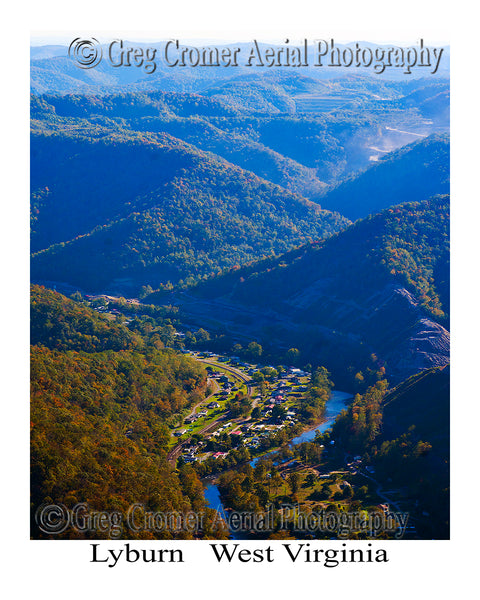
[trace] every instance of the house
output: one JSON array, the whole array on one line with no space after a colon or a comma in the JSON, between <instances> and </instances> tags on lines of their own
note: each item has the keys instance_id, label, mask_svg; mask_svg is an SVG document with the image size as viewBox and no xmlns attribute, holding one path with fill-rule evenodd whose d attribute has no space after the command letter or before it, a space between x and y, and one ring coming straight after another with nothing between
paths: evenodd
<instances>
[{"instance_id":1,"label":"house","mask_svg":"<svg viewBox=\"0 0 480 600\"><path fill-rule=\"evenodd\" d=\"M300 369L296 368L290 368L289 371L290 374L295 376L300 377L306 376L306 373Z\"/></svg>"},{"instance_id":2,"label":"house","mask_svg":"<svg viewBox=\"0 0 480 600\"><path fill-rule=\"evenodd\" d=\"M215 401L211 402L207 405L208 410L209 409L212 409L219 408L219 406L220 406L218 402L213 402Z\"/></svg>"}]
</instances>

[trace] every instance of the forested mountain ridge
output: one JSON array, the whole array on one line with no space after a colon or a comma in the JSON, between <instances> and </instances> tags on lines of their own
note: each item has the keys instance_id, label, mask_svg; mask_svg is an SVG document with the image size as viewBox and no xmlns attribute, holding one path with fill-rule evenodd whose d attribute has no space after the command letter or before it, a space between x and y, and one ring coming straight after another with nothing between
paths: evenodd
<instances>
[{"instance_id":1,"label":"forested mountain ridge","mask_svg":"<svg viewBox=\"0 0 480 600\"><path fill-rule=\"evenodd\" d=\"M277 296L283 287L282 301L305 291L305 285L316 278L325 278L326 284L339 293L351 293L354 285L356 298L361 298L370 293L369 285L375 282L396 282L410 288L423 302L423 306L434 316L443 318L449 305L448 290L448 281L444 281L446 272L441 271L440 266L448 265L449 249L449 196L437 196L421 202L409 202L389 208L355 223L342 232L324 241L308 244L270 261L256 263L243 269L232 271L225 276L197 286L197 293L211 297L217 293L231 293L232 297L239 299L249 294L255 286L263 293L255 296L256 302L270 303L272 298L266 298L264 294L268 289L271 296ZM348 257L351 262L350 266L345 262ZM443 277L435 278L437 271Z\"/></svg>"},{"instance_id":2,"label":"forested mountain ridge","mask_svg":"<svg viewBox=\"0 0 480 600\"><path fill-rule=\"evenodd\" d=\"M31 96L32 132L67 131L84 135L87 130L90 136L124 133L128 137L129 132L136 131L137 135L158 134L164 133L188 143L204 151L210 152L287 189L307 196L321 193L326 185L317 177L314 169L306 166L266 146L254 129L255 118L246 121L239 110L225 106L220 102L197 95L192 95L156 92L152 94L139 94L120 95L98 98L73 96Z\"/></svg>"},{"instance_id":3,"label":"forested mountain ridge","mask_svg":"<svg viewBox=\"0 0 480 600\"><path fill-rule=\"evenodd\" d=\"M439 90L448 90L448 84L443 79L433 87L420 80L414 83L384 82L373 78L348 76L324 83L298 74L278 73L252 74L247 77L236 76L219 87L189 94L164 91L134 91L130 88L104 96L55 95L32 96L32 127L34 131L49 129L84 132L87 127L93 136L96 129L104 127L118 133L125 129L134 131L166 133L222 157L271 181L308 197L317 196L325 191L325 184L337 183L344 177L359 169L368 167L372 159L425 135L448 129L448 121L443 114L424 117L421 111L421 103L436 97ZM259 110L269 98L263 92L274 88L295 108L284 111ZM259 97L258 106L246 105L242 99L245 95Z\"/></svg>"},{"instance_id":4,"label":"forested mountain ridge","mask_svg":"<svg viewBox=\"0 0 480 600\"><path fill-rule=\"evenodd\" d=\"M402 119L421 132L432 126L418 117L416 102L423 102L446 87L441 81L433 88L375 81L360 77L320 82L307 77L294 78L285 75L265 77L264 83L291 95L322 90L338 99L343 95L354 103L349 108L309 111L300 114L261 112L237 102L227 102L224 96L237 86L258 92L259 75L235 78L205 95L159 91L114 94L107 96L31 96L32 271L33 279L63 281L92 292L104 290L133 294L144 284L160 290L164 286L188 284L233 266L279 254L310 240L322 239L345 228L349 221L319 208L324 202L328 204L339 190L373 210L386 204L403 200L402 194L389 192L389 174L411 183L400 190L413 196L443 191L442 182L425 167L425 161L401 162L406 151L374 166L325 196L326 185L369 162L375 143L389 144L391 135L399 137L397 144L414 135L384 125ZM416 180L412 180L410 165L421 163ZM406 109L398 104L407 96L413 107ZM349 189L359 183L362 197ZM340 207L348 212L348 201L338 201ZM384 93L387 99L377 100L374 91ZM376 173L386 172L379 185ZM433 145L426 142L426 155Z\"/></svg>"},{"instance_id":5,"label":"forested mountain ridge","mask_svg":"<svg viewBox=\"0 0 480 600\"><path fill-rule=\"evenodd\" d=\"M123 325L109 320L104 316L54 291L34 284L31 288L30 301L30 344L35 345L40 344L52 349L63 350L74 350L86 352L97 352L105 350L122 350L143 348L143 341Z\"/></svg>"},{"instance_id":6,"label":"forested mountain ridge","mask_svg":"<svg viewBox=\"0 0 480 600\"><path fill-rule=\"evenodd\" d=\"M116 511L123 516L116 531L105 530L103 537L158 539L199 536L222 536L221 532L211 533L211 518L214 513L205 508L202 484L191 467L186 466L175 473L166 461L166 448L171 434L166 424L169 416L204 397L206 373L198 364L171 350L161 350L141 339L130 348L116 350L109 341L117 343L119 328L125 328L55 292L34 285L32 289L32 340L31 353L31 471L32 537L47 537L37 526L32 515L43 503L62 503L70 510L79 503L85 503L87 510ZM134 504L144 504L144 511L205 511L203 531L141 530L126 529L128 509ZM103 536L101 531L69 532L63 536L83 538Z\"/></svg>"},{"instance_id":7,"label":"forested mountain ridge","mask_svg":"<svg viewBox=\"0 0 480 600\"><path fill-rule=\"evenodd\" d=\"M265 321L260 314L270 321L269 335L292 345L301 344L306 354L331 367L333 348L341 347L341 352L336 351L338 360L350 345L359 355L369 349L387 363L389 375L398 380L427 367L445 365L448 361L449 336L447 331L449 306L449 197L442 196L421 202L399 205L357 222L346 230L320 243L309 244L280 257L251 265L211 280L190 291L199 300L203 299L205 314L250 313L248 331L261 336ZM202 311L185 297L183 307L187 313Z\"/></svg>"},{"instance_id":8,"label":"forested mountain ridge","mask_svg":"<svg viewBox=\"0 0 480 600\"><path fill-rule=\"evenodd\" d=\"M55 133L32 134L32 278L65 281L84 289L96 291L123 286L134 292L146 283L157 289L169 281L192 280L259 257L283 252L308 240L325 237L347 226L348 220L229 163L197 149L167 134L142 134L130 132L96 138Z\"/></svg>"}]
</instances>

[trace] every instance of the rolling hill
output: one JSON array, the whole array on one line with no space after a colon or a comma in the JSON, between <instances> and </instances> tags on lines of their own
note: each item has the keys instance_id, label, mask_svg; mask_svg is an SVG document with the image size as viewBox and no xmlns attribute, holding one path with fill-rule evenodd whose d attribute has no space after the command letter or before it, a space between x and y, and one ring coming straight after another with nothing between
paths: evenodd
<instances>
[{"instance_id":1,"label":"rolling hill","mask_svg":"<svg viewBox=\"0 0 480 600\"><path fill-rule=\"evenodd\" d=\"M307 197L321 194L327 186L317 178L315 169L304 165L271 149L260 141L259 135L254 133L255 119L244 122L238 109L227 106L216 100L197 95L158 92L149 94L114 95L101 98L77 96L31 96L32 130L36 132L53 131L77 131L83 133L87 130L92 137L100 129L119 134L126 129L130 132L167 134L205 151L210 152L287 189Z\"/></svg>"}]
</instances>

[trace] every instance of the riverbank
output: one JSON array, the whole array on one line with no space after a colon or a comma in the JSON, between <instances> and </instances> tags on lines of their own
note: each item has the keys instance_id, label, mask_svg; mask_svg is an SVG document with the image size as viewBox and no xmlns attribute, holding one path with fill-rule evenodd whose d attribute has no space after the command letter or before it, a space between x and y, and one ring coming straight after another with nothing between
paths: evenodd
<instances>
[{"instance_id":1,"label":"riverbank","mask_svg":"<svg viewBox=\"0 0 480 600\"><path fill-rule=\"evenodd\" d=\"M347 392L337 391L332 391L331 396L327 402L325 408L325 412L321 422L307 428L299 435L293 438L288 445L296 445L304 442L313 441L317 432L323 433L327 430L347 404L347 400L353 398L353 395ZM249 462L253 467L260 460L278 451L281 448L276 448L256 457Z\"/></svg>"},{"instance_id":2,"label":"riverbank","mask_svg":"<svg viewBox=\"0 0 480 600\"><path fill-rule=\"evenodd\" d=\"M308 429L301 434L290 441L289 445L294 446L307 441L311 441L316 437L316 432L323 433L332 425L336 418L348 405L347 401L353 398L353 395L347 392L337 391L332 391L329 399L326 404L324 416L322 422ZM216 476L214 479L204 480L206 487L204 492L205 498L209 507L217 510L220 514L225 513L226 509L222 502L218 488L215 482ZM278 447L252 459L249 463L253 468L259 460L263 459L279 450Z\"/></svg>"}]
</instances>

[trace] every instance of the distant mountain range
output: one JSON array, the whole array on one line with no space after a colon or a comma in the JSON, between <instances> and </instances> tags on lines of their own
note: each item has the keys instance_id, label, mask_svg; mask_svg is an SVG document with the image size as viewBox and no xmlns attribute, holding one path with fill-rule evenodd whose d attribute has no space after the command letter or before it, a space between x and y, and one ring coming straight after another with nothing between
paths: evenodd
<instances>
[{"instance_id":1,"label":"distant mountain range","mask_svg":"<svg viewBox=\"0 0 480 600\"><path fill-rule=\"evenodd\" d=\"M353 220L378 212L383 209L401 203L405 200L416 201L438 194L449 194L450 178L450 166L449 137L444 134L430 136L415 143L410 144L390 153L367 169L349 178L330 191L318 200L324 208L337 211Z\"/></svg>"},{"instance_id":2,"label":"distant mountain range","mask_svg":"<svg viewBox=\"0 0 480 600\"><path fill-rule=\"evenodd\" d=\"M388 68L382 73L373 72L371 68L355 68L315 67L314 46L309 44L309 67L299 67L268 68L257 66L255 60L251 66L246 66L246 60L238 61L238 66L212 67L187 67L172 68L164 60L166 42L145 43L123 40L125 48L151 48L156 50L156 70L152 73L148 73L142 68L131 66L113 67L107 59L108 53L108 44L101 45L104 58L94 69L80 69L68 55L68 46L52 45L31 47L31 91L37 94L56 92L63 93L112 93L127 85L136 88L129 91L150 90L162 90L188 92L203 92L207 88L235 77L257 74L275 77L286 72L290 77L305 76L321 81L352 75L371 76L378 81L391 81L406 82L428 76L430 81L449 77L449 48L444 46L442 59L437 73L433 76L430 68L416 68L409 74L404 73L404 68ZM252 48L252 43L229 44L240 48L240 56L247 58ZM258 47L263 51L268 47L279 49L287 46L259 43ZM362 43L362 48L367 46L373 50L382 49L381 45ZM340 51L353 44L336 44ZM229 45L215 44L220 50ZM193 44L189 46L202 47L206 44Z\"/></svg>"}]
</instances>

